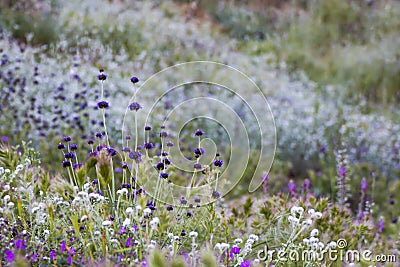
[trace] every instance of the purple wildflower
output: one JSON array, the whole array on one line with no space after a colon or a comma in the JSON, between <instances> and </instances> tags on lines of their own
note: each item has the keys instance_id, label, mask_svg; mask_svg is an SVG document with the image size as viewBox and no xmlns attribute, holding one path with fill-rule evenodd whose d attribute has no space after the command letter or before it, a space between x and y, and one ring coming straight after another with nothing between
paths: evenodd
<instances>
[{"instance_id":1,"label":"purple wildflower","mask_svg":"<svg viewBox=\"0 0 400 267\"><path fill-rule=\"evenodd\" d=\"M142 107L139 103L135 102L134 102L129 105L129 109L132 111L139 111L137 110L142 109Z\"/></svg>"},{"instance_id":2,"label":"purple wildflower","mask_svg":"<svg viewBox=\"0 0 400 267\"><path fill-rule=\"evenodd\" d=\"M60 245L61 249L61 251L63 254L66 250L66 242L64 241L62 241Z\"/></svg>"},{"instance_id":3,"label":"purple wildflower","mask_svg":"<svg viewBox=\"0 0 400 267\"><path fill-rule=\"evenodd\" d=\"M7 136L2 136L1 139L2 142L8 142L9 140Z\"/></svg>"},{"instance_id":4,"label":"purple wildflower","mask_svg":"<svg viewBox=\"0 0 400 267\"><path fill-rule=\"evenodd\" d=\"M139 81L139 79L137 77L133 76L132 76L130 80L133 84L140 82Z\"/></svg>"},{"instance_id":5,"label":"purple wildflower","mask_svg":"<svg viewBox=\"0 0 400 267\"><path fill-rule=\"evenodd\" d=\"M368 184L365 177L364 177L361 182L360 188L362 193L365 194L365 192L366 192L368 188Z\"/></svg>"},{"instance_id":6,"label":"purple wildflower","mask_svg":"<svg viewBox=\"0 0 400 267\"><path fill-rule=\"evenodd\" d=\"M244 261L240 264L240 267L250 267L250 265L251 265L249 261L246 260Z\"/></svg>"},{"instance_id":7,"label":"purple wildflower","mask_svg":"<svg viewBox=\"0 0 400 267\"><path fill-rule=\"evenodd\" d=\"M104 109L109 108L109 103L106 101L101 101L97 103L97 107L100 109Z\"/></svg>"},{"instance_id":8,"label":"purple wildflower","mask_svg":"<svg viewBox=\"0 0 400 267\"><path fill-rule=\"evenodd\" d=\"M382 233L384 231L385 227L385 222L383 218L382 218L378 220L377 225L377 229L378 233Z\"/></svg>"},{"instance_id":9,"label":"purple wildflower","mask_svg":"<svg viewBox=\"0 0 400 267\"><path fill-rule=\"evenodd\" d=\"M294 180L290 180L288 186L289 193L292 198L295 195L297 186L296 185L293 181Z\"/></svg>"},{"instance_id":10,"label":"purple wildflower","mask_svg":"<svg viewBox=\"0 0 400 267\"><path fill-rule=\"evenodd\" d=\"M197 129L194 133L195 136L202 136L205 132L203 130Z\"/></svg>"},{"instance_id":11,"label":"purple wildflower","mask_svg":"<svg viewBox=\"0 0 400 267\"><path fill-rule=\"evenodd\" d=\"M15 244L15 246L17 249L21 249L22 250L26 248L26 245L25 240L21 239L18 239Z\"/></svg>"},{"instance_id":12,"label":"purple wildflower","mask_svg":"<svg viewBox=\"0 0 400 267\"><path fill-rule=\"evenodd\" d=\"M7 262L13 262L15 260L15 256L14 254L11 250L7 249L4 252L5 257Z\"/></svg>"},{"instance_id":13,"label":"purple wildflower","mask_svg":"<svg viewBox=\"0 0 400 267\"><path fill-rule=\"evenodd\" d=\"M224 162L222 161L224 160L217 159L214 161L214 165L217 167L221 168Z\"/></svg>"},{"instance_id":14,"label":"purple wildflower","mask_svg":"<svg viewBox=\"0 0 400 267\"><path fill-rule=\"evenodd\" d=\"M342 178L345 178L346 177L346 173L347 173L346 167L345 165L341 165L338 169L338 176Z\"/></svg>"},{"instance_id":15,"label":"purple wildflower","mask_svg":"<svg viewBox=\"0 0 400 267\"><path fill-rule=\"evenodd\" d=\"M233 248L232 246L231 252L234 254L239 254L241 249L238 247L234 246Z\"/></svg>"},{"instance_id":16,"label":"purple wildflower","mask_svg":"<svg viewBox=\"0 0 400 267\"><path fill-rule=\"evenodd\" d=\"M126 247L130 247L132 243L132 238L130 237L126 240L125 245Z\"/></svg>"},{"instance_id":17,"label":"purple wildflower","mask_svg":"<svg viewBox=\"0 0 400 267\"><path fill-rule=\"evenodd\" d=\"M55 260L56 258L56 254L54 250L51 250L50 253L50 258L51 260Z\"/></svg>"}]
</instances>

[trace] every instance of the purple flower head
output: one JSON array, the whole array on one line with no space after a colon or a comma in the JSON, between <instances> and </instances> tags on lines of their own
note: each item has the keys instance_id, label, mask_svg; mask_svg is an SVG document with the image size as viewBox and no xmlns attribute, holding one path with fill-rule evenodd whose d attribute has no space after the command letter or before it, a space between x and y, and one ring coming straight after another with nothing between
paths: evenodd
<instances>
[{"instance_id":1,"label":"purple flower head","mask_svg":"<svg viewBox=\"0 0 400 267\"><path fill-rule=\"evenodd\" d=\"M338 169L338 176L342 178L345 178L346 176L347 170L345 165L341 165Z\"/></svg>"},{"instance_id":2,"label":"purple flower head","mask_svg":"<svg viewBox=\"0 0 400 267\"><path fill-rule=\"evenodd\" d=\"M71 162L69 161L63 161L62 163L62 167L65 168L70 167L71 166Z\"/></svg>"},{"instance_id":3,"label":"purple flower head","mask_svg":"<svg viewBox=\"0 0 400 267\"><path fill-rule=\"evenodd\" d=\"M104 109L109 108L109 103L106 101L101 101L97 103L97 107L100 109Z\"/></svg>"},{"instance_id":4,"label":"purple flower head","mask_svg":"<svg viewBox=\"0 0 400 267\"><path fill-rule=\"evenodd\" d=\"M129 153L129 158L134 159L137 163L141 162L142 153L141 155L141 153L137 151L134 151Z\"/></svg>"},{"instance_id":5,"label":"purple flower head","mask_svg":"<svg viewBox=\"0 0 400 267\"><path fill-rule=\"evenodd\" d=\"M105 81L107 78L107 76L104 72L104 71L105 70L101 69L100 70L100 74L98 76L98 80L103 81ZM103 70L102 72L101 70Z\"/></svg>"},{"instance_id":6,"label":"purple flower head","mask_svg":"<svg viewBox=\"0 0 400 267\"><path fill-rule=\"evenodd\" d=\"M142 107L139 103L135 102L134 102L129 105L129 109L132 111L139 111L137 110L142 109Z\"/></svg>"},{"instance_id":7,"label":"purple flower head","mask_svg":"<svg viewBox=\"0 0 400 267\"><path fill-rule=\"evenodd\" d=\"M146 127L145 125L145 131L151 131L152 129L152 127L147 125Z\"/></svg>"},{"instance_id":8,"label":"purple flower head","mask_svg":"<svg viewBox=\"0 0 400 267\"><path fill-rule=\"evenodd\" d=\"M64 150L66 147L63 143L59 143L57 147L58 147L59 150Z\"/></svg>"},{"instance_id":9,"label":"purple flower head","mask_svg":"<svg viewBox=\"0 0 400 267\"><path fill-rule=\"evenodd\" d=\"M384 231L385 227L385 223L384 219L379 219L377 223L377 229L378 233L382 233Z\"/></svg>"},{"instance_id":10,"label":"purple flower head","mask_svg":"<svg viewBox=\"0 0 400 267\"><path fill-rule=\"evenodd\" d=\"M70 147L70 149L73 151L78 149L78 145L74 143L75 144L71 144Z\"/></svg>"},{"instance_id":11,"label":"purple flower head","mask_svg":"<svg viewBox=\"0 0 400 267\"><path fill-rule=\"evenodd\" d=\"M164 131L161 131L160 133L160 137L164 138L167 137L168 137L168 132Z\"/></svg>"},{"instance_id":12,"label":"purple flower head","mask_svg":"<svg viewBox=\"0 0 400 267\"><path fill-rule=\"evenodd\" d=\"M146 143L145 142L144 147L149 150L153 148L154 148L154 144L152 143Z\"/></svg>"},{"instance_id":13,"label":"purple flower head","mask_svg":"<svg viewBox=\"0 0 400 267\"><path fill-rule=\"evenodd\" d=\"M21 249L22 250L26 248L26 244L25 240L19 239L18 239L15 244L15 246L17 249Z\"/></svg>"},{"instance_id":14,"label":"purple flower head","mask_svg":"<svg viewBox=\"0 0 400 267\"><path fill-rule=\"evenodd\" d=\"M7 262L13 262L15 260L15 256L14 254L11 250L7 249L4 252L5 257Z\"/></svg>"},{"instance_id":15,"label":"purple flower head","mask_svg":"<svg viewBox=\"0 0 400 267\"><path fill-rule=\"evenodd\" d=\"M96 132L95 135L97 138L102 138L103 134L100 132Z\"/></svg>"},{"instance_id":16,"label":"purple flower head","mask_svg":"<svg viewBox=\"0 0 400 267\"><path fill-rule=\"evenodd\" d=\"M71 159L75 158L76 154L75 156L75 153L71 152L68 152L64 154L64 158L67 159Z\"/></svg>"},{"instance_id":17,"label":"purple flower head","mask_svg":"<svg viewBox=\"0 0 400 267\"><path fill-rule=\"evenodd\" d=\"M2 136L1 139L2 142L8 142L9 140L7 136Z\"/></svg>"},{"instance_id":18,"label":"purple flower head","mask_svg":"<svg viewBox=\"0 0 400 267\"><path fill-rule=\"evenodd\" d=\"M62 241L60 245L61 251L63 254L66 250L66 242L64 241Z\"/></svg>"},{"instance_id":19,"label":"purple flower head","mask_svg":"<svg viewBox=\"0 0 400 267\"><path fill-rule=\"evenodd\" d=\"M156 167L157 170L163 170L164 168L164 163L162 162L158 162L155 167Z\"/></svg>"},{"instance_id":20,"label":"purple flower head","mask_svg":"<svg viewBox=\"0 0 400 267\"><path fill-rule=\"evenodd\" d=\"M115 172L118 173L122 173L122 169L118 167L116 169L115 167Z\"/></svg>"},{"instance_id":21,"label":"purple flower head","mask_svg":"<svg viewBox=\"0 0 400 267\"><path fill-rule=\"evenodd\" d=\"M130 236L126 241L125 244L126 247L129 247L133 244L132 239Z\"/></svg>"},{"instance_id":22,"label":"purple flower head","mask_svg":"<svg viewBox=\"0 0 400 267\"><path fill-rule=\"evenodd\" d=\"M117 155L118 153L115 149L111 148L108 148L108 155L112 156L112 157Z\"/></svg>"},{"instance_id":23,"label":"purple flower head","mask_svg":"<svg viewBox=\"0 0 400 267\"><path fill-rule=\"evenodd\" d=\"M244 261L240 264L240 267L250 267L250 265L251 265L249 261L246 260Z\"/></svg>"},{"instance_id":24,"label":"purple flower head","mask_svg":"<svg viewBox=\"0 0 400 267\"><path fill-rule=\"evenodd\" d=\"M50 253L50 258L51 260L55 260L56 258L56 254L54 250L51 250Z\"/></svg>"},{"instance_id":25,"label":"purple flower head","mask_svg":"<svg viewBox=\"0 0 400 267\"><path fill-rule=\"evenodd\" d=\"M169 176L169 174L165 172L161 172L160 174L160 178L167 179Z\"/></svg>"},{"instance_id":26,"label":"purple flower head","mask_svg":"<svg viewBox=\"0 0 400 267\"><path fill-rule=\"evenodd\" d=\"M293 196L295 195L297 186L296 185L293 181L294 180L290 180L288 186L288 188L290 196L294 197Z\"/></svg>"},{"instance_id":27,"label":"purple flower head","mask_svg":"<svg viewBox=\"0 0 400 267\"><path fill-rule=\"evenodd\" d=\"M175 145L171 142L169 141L166 143L167 147L172 147Z\"/></svg>"},{"instance_id":28,"label":"purple flower head","mask_svg":"<svg viewBox=\"0 0 400 267\"><path fill-rule=\"evenodd\" d=\"M139 79L137 77L133 76L132 76L130 80L133 84L140 82L139 81Z\"/></svg>"},{"instance_id":29,"label":"purple flower head","mask_svg":"<svg viewBox=\"0 0 400 267\"><path fill-rule=\"evenodd\" d=\"M119 235L120 234L121 235L126 233L126 227L122 227L124 226L120 227Z\"/></svg>"},{"instance_id":30,"label":"purple flower head","mask_svg":"<svg viewBox=\"0 0 400 267\"><path fill-rule=\"evenodd\" d=\"M361 182L360 188L362 193L365 194L365 192L366 192L368 188L368 184L366 178L364 177Z\"/></svg>"},{"instance_id":31,"label":"purple flower head","mask_svg":"<svg viewBox=\"0 0 400 267\"><path fill-rule=\"evenodd\" d=\"M221 197L221 194L217 191L213 191L212 193L212 197L217 199Z\"/></svg>"},{"instance_id":32,"label":"purple flower head","mask_svg":"<svg viewBox=\"0 0 400 267\"><path fill-rule=\"evenodd\" d=\"M203 166L199 163L196 163L192 166L196 169L201 169L202 167Z\"/></svg>"},{"instance_id":33,"label":"purple flower head","mask_svg":"<svg viewBox=\"0 0 400 267\"><path fill-rule=\"evenodd\" d=\"M306 179L305 180L303 184L303 188L305 192L308 192L310 190L311 182L308 178Z\"/></svg>"},{"instance_id":34,"label":"purple flower head","mask_svg":"<svg viewBox=\"0 0 400 267\"><path fill-rule=\"evenodd\" d=\"M214 161L214 165L217 167L221 168L224 162L222 161L224 160L217 159Z\"/></svg>"},{"instance_id":35,"label":"purple flower head","mask_svg":"<svg viewBox=\"0 0 400 267\"><path fill-rule=\"evenodd\" d=\"M235 246L233 248L232 246L231 252L234 254L239 254L241 249L239 247Z\"/></svg>"},{"instance_id":36,"label":"purple flower head","mask_svg":"<svg viewBox=\"0 0 400 267\"><path fill-rule=\"evenodd\" d=\"M197 129L196 131L195 129L194 135L197 136L202 136L205 132L203 130Z\"/></svg>"},{"instance_id":37,"label":"purple flower head","mask_svg":"<svg viewBox=\"0 0 400 267\"><path fill-rule=\"evenodd\" d=\"M66 142L70 142L72 140L71 136L65 136L64 138L63 136L63 141Z\"/></svg>"}]
</instances>

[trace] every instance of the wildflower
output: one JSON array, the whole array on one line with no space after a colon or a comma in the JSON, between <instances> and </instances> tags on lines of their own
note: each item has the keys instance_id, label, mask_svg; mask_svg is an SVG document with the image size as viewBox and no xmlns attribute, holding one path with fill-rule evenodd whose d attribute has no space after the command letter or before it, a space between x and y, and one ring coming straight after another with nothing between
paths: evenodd
<instances>
[{"instance_id":1,"label":"wildflower","mask_svg":"<svg viewBox=\"0 0 400 267\"><path fill-rule=\"evenodd\" d=\"M223 163L223 160L217 159L214 161L214 166L218 167L222 167Z\"/></svg>"},{"instance_id":2,"label":"wildflower","mask_svg":"<svg viewBox=\"0 0 400 267\"><path fill-rule=\"evenodd\" d=\"M78 145L76 144L71 144L70 147L71 150L73 151L78 149Z\"/></svg>"},{"instance_id":3,"label":"wildflower","mask_svg":"<svg viewBox=\"0 0 400 267\"><path fill-rule=\"evenodd\" d=\"M291 211L290 211L292 215L296 217L296 214L299 214L301 216L304 211L304 208L295 206L294 205L291 209Z\"/></svg>"},{"instance_id":4,"label":"wildflower","mask_svg":"<svg viewBox=\"0 0 400 267\"><path fill-rule=\"evenodd\" d=\"M149 150L153 148L154 148L154 144L152 143L145 143L144 146L147 150Z\"/></svg>"},{"instance_id":5,"label":"wildflower","mask_svg":"<svg viewBox=\"0 0 400 267\"><path fill-rule=\"evenodd\" d=\"M202 167L203 166L199 163L196 163L192 166L196 169L201 169Z\"/></svg>"},{"instance_id":6,"label":"wildflower","mask_svg":"<svg viewBox=\"0 0 400 267\"><path fill-rule=\"evenodd\" d=\"M95 135L97 138L102 138L103 134L100 132L96 132Z\"/></svg>"},{"instance_id":7,"label":"wildflower","mask_svg":"<svg viewBox=\"0 0 400 267\"><path fill-rule=\"evenodd\" d=\"M240 267L250 267L250 265L251 265L249 261L246 260L244 261L240 264Z\"/></svg>"},{"instance_id":8,"label":"wildflower","mask_svg":"<svg viewBox=\"0 0 400 267\"><path fill-rule=\"evenodd\" d=\"M235 246L231 248L231 252L234 254L239 254L241 249L239 247Z\"/></svg>"},{"instance_id":9,"label":"wildflower","mask_svg":"<svg viewBox=\"0 0 400 267\"><path fill-rule=\"evenodd\" d=\"M366 192L368 188L368 184L365 177L364 177L361 182L360 188L362 193L365 194L365 192Z\"/></svg>"},{"instance_id":10,"label":"wildflower","mask_svg":"<svg viewBox=\"0 0 400 267\"><path fill-rule=\"evenodd\" d=\"M129 158L134 159L137 163L141 162L142 153L141 155L141 153L137 151L134 151L129 153Z\"/></svg>"},{"instance_id":11,"label":"wildflower","mask_svg":"<svg viewBox=\"0 0 400 267\"><path fill-rule=\"evenodd\" d=\"M102 226L107 227L112 225L112 222L110 220L106 220L102 222Z\"/></svg>"},{"instance_id":12,"label":"wildflower","mask_svg":"<svg viewBox=\"0 0 400 267\"><path fill-rule=\"evenodd\" d=\"M167 147L172 147L175 145L171 142L170 141L166 142Z\"/></svg>"},{"instance_id":13,"label":"wildflower","mask_svg":"<svg viewBox=\"0 0 400 267\"><path fill-rule=\"evenodd\" d=\"M295 183L291 180L290 179L288 186L288 188L290 196L294 197L293 196L295 195L296 191L296 187L297 187Z\"/></svg>"},{"instance_id":14,"label":"wildflower","mask_svg":"<svg viewBox=\"0 0 400 267\"><path fill-rule=\"evenodd\" d=\"M198 235L198 233L194 231L193 231L189 233L189 237L194 238L196 238Z\"/></svg>"},{"instance_id":15,"label":"wildflower","mask_svg":"<svg viewBox=\"0 0 400 267\"><path fill-rule=\"evenodd\" d=\"M62 167L66 168L67 167L71 166L71 162L69 161L63 161L62 163Z\"/></svg>"},{"instance_id":16,"label":"wildflower","mask_svg":"<svg viewBox=\"0 0 400 267\"><path fill-rule=\"evenodd\" d=\"M66 147L63 143L59 143L57 147L58 147L59 150L64 150Z\"/></svg>"},{"instance_id":17,"label":"wildflower","mask_svg":"<svg viewBox=\"0 0 400 267\"><path fill-rule=\"evenodd\" d=\"M21 249L22 250L26 248L26 245L25 240L19 239L18 239L15 244L15 246L17 249Z\"/></svg>"},{"instance_id":18,"label":"wildflower","mask_svg":"<svg viewBox=\"0 0 400 267\"><path fill-rule=\"evenodd\" d=\"M149 216L151 213L151 209L149 208L145 208L143 211L144 216Z\"/></svg>"},{"instance_id":19,"label":"wildflower","mask_svg":"<svg viewBox=\"0 0 400 267\"><path fill-rule=\"evenodd\" d=\"M288 220L293 226L298 225L300 220L298 218L291 216L290 217L289 215Z\"/></svg>"},{"instance_id":20,"label":"wildflower","mask_svg":"<svg viewBox=\"0 0 400 267\"><path fill-rule=\"evenodd\" d=\"M51 260L55 260L56 258L56 254L54 250L51 250L50 253L50 258Z\"/></svg>"},{"instance_id":21,"label":"wildflower","mask_svg":"<svg viewBox=\"0 0 400 267\"><path fill-rule=\"evenodd\" d=\"M160 178L167 179L169 176L169 174L165 172L161 172L160 174Z\"/></svg>"},{"instance_id":22,"label":"wildflower","mask_svg":"<svg viewBox=\"0 0 400 267\"><path fill-rule=\"evenodd\" d=\"M15 256L14 254L11 250L7 249L4 252L5 257L7 262L13 262L15 260Z\"/></svg>"},{"instance_id":23,"label":"wildflower","mask_svg":"<svg viewBox=\"0 0 400 267\"><path fill-rule=\"evenodd\" d=\"M238 245L242 243L244 241L240 238L236 238L234 241L235 244Z\"/></svg>"},{"instance_id":24,"label":"wildflower","mask_svg":"<svg viewBox=\"0 0 400 267\"><path fill-rule=\"evenodd\" d=\"M67 137L63 137L63 141L66 142L70 142L72 140L71 136L65 136Z\"/></svg>"},{"instance_id":25,"label":"wildflower","mask_svg":"<svg viewBox=\"0 0 400 267\"><path fill-rule=\"evenodd\" d=\"M129 105L129 109L132 111L139 111L137 110L142 109L142 107L139 103L135 102L134 102L130 104Z\"/></svg>"},{"instance_id":26,"label":"wildflower","mask_svg":"<svg viewBox=\"0 0 400 267\"><path fill-rule=\"evenodd\" d=\"M167 207L166 205L166 210L168 211L172 211L173 210L173 206L168 205Z\"/></svg>"},{"instance_id":27,"label":"wildflower","mask_svg":"<svg viewBox=\"0 0 400 267\"><path fill-rule=\"evenodd\" d=\"M159 222L159 219L160 218L156 217L154 218L150 221L150 225L152 230L156 230L158 226Z\"/></svg>"},{"instance_id":28,"label":"wildflower","mask_svg":"<svg viewBox=\"0 0 400 267\"><path fill-rule=\"evenodd\" d=\"M132 76L130 80L133 84L140 82L139 81L139 79L137 77L133 76Z\"/></svg>"},{"instance_id":29,"label":"wildflower","mask_svg":"<svg viewBox=\"0 0 400 267\"><path fill-rule=\"evenodd\" d=\"M126 240L125 245L126 247L130 247L132 243L132 238L130 237Z\"/></svg>"},{"instance_id":30,"label":"wildflower","mask_svg":"<svg viewBox=\"0 0 400 267\"><path fill-rule=\"evenodd\" d=\"M197 136L202 136L205 132L199 129L197 129L196 131L195 129L194 135Z\"/></svg>"},{"instance_id":31,"label":"wildflower","mask_svg":"<svg viewBox=\"0 0 400 267\"><path fill-rule=\"evenodd\" d=\"M132 207L128 207L127 209L126 207L125 213L128 214L132 214L133 212L133 208Z\"/></svg>"},{"instance_id":32,"label":"wildflower","mask_svg":"<svg viewBox=\"0 0 400 267\"><path fill-rule=\"evenodd\" d=\"M164 138L168 136L168 133L165 131L161 131L159 135L160 135L160 137Z\"/></svg>"},{"instance_id":33,"label":"wildflower","mask_svg":"<svg viewBox=\"0 0 400 267\"><path fill-rule=\"evenodd\" d=\"M152 127L147 125L146 127L145 125L145 131L151 131L152 129Z\"/></svg>"},{"instance_id":34,"label":"wildflower","mask_svg":"<svg viewBox=\"0 0 400 267\"><path fill-rule=\"evenodd\" d=\"M221 194L217 191L214 190L212 193L212 197L216 198L220 198L221 196Z\"/></svg>"},{"instance_id":35,"label":"wildflower","mask_svg":"<svg viewBox=\"0 0 400 267\"><path fill-rule=\"evenodd\" d=\"M378 233L382 233L384 231L385 227L385 223L383 218L380 218L377 223L377 229Z\"/></svg>"},{"instance_id":36,"label":"wildflower","mask_svg":"<svg viewBox=\"0 0 400 267\"><path fill-rule=\"evenodd\" d=\"M319 235L319 233L318 229L313 229L310 234L311 237L315 237Z\"/></svg>"},{"instance_id":37,"label":"wildflower","mask_svg":"<svg viewBox=\"0 0 400 267\"><path fill-rule=\"evenodd\" d=\"M103 69L100 69L100 74L98 76L98 80L103 81L105 81L107 79L107 75L105 74Z\"/></svg>"},{"instance_id":38,"label":"wildflower","mask_svg":"<svg viewBox=\"0 0 400 267\"><path fill-rule=\"evenodd\" d=\"M128 218L126 218L123 223L123 226L126 227L130 225L131 224L131 220Z\"/></svg>"},{"instance_id":39,"label":"wildflower","mask_svg":"<svg viewBox=\"0 0 400 267\"><path fill-rule=\"evenodd\" d=\"M75 153L71 152L68 152L64 154L64 158L67 159L71 159L75 158L76 154L75 156Z\"/></svg>"},{"instance_id":40,"label":"wildflower","mask_svg":"<svg viewBox=\"0 0 400 267\"><path fill-rule=\"evenodd\" d=\"M97 107L100 109L104 109L109 108L109 103L106 101L101 101L97 103Z\"/></svg>"},{"instance_id":41,"label":"wildflower","mask_svg":"<svg viewBox=\"0 0 400 267\"><path fill-rule=\"evenodd\" d=\"M164 168L164 163L162 162L158 162L156 165L156 169L159 170L163 170Z\"/></svg>"}]
</instances>

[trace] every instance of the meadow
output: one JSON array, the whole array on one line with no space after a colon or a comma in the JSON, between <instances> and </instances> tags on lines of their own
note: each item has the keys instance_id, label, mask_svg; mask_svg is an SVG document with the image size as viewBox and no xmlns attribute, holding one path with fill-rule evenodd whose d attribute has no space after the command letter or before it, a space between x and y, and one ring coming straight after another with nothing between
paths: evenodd
<instances>
[{"instance_id":1,"label":"meadow","mask_svg":"<svg viewBox=\"0 0 400 267\"><path fill-rule=\"evenodd\" d=\"M4 0L0 5L0 266L351 266L400 266L399 190L400 186L400 3L396 1L326 0L176 1L112 1Z\"/></svg>"}]
</instances>

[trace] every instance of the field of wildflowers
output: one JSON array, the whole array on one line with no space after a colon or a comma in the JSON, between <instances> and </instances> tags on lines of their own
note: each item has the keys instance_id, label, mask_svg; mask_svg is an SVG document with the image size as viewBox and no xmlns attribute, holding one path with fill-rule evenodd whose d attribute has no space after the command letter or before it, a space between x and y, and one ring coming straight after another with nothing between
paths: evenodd
<instances>
[{"instance_id":1,"label":"field of wildflowers","mask_svg":"<svg viewBox=\"0 0 400 267\"><path fill-rule=\"evenodd\" d=\"M262 0L244 1L111 1L5 0L0 5L0 266L361 266L400 266L400 191L399 24L400 4L396 1L359 1L355 0L285 1Z\"/></svg>"}]
</instances>

